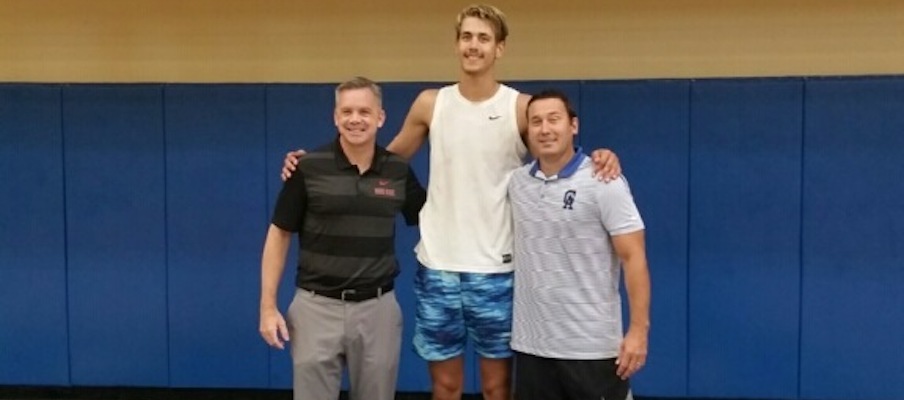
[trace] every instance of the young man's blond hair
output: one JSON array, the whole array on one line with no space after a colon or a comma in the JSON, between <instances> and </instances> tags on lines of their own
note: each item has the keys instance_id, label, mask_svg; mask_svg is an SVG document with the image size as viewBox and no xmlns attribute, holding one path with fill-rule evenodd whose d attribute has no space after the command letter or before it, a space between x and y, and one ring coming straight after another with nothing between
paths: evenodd
<instances>
[{"instance_id":1,"label":"young man's blond hair","mask_svg":"<svg viewBox=\"0 0 904 400\"><path fill-rule=\"evenodd\" d=\"M469 17L477 18L488 22L493 28L495 38L497 42L504 42L508 34L508 27L505 14L501 10L494 6L486 4L474 4L467 7L460 12L456 19L456 37L461 36L461 29L463 21Z\"/></svg>"}]
</instances>

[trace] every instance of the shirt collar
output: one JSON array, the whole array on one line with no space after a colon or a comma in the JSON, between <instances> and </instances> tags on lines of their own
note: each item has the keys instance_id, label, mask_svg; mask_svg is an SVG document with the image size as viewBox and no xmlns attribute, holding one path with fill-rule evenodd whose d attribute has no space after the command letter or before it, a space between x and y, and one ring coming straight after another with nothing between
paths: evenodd
<instances>
[{"instance_id":1,"label":"shirt collar","mask_svg":"<svg viewBox=\"0 0 904 400\"><path fill-rule=\"evenodd\" d=\"M579 168L586 156L583 152L582 147L578 146L575 149L575 153L569 162L555 175L548 177L546 177L540 169L539 160L536 159L532 162L530 170L530 175L534 177L546 180L562 179L571 177Z\"/></svg>"},{"instance_id":2,"label":"shirt collar","mask_svg":"<svg viewBox=\"0 0 904 400\"><path fill-rule=\"evenodd\" d=\"M340 143L338 135L337 136L333 143L333 150L335 157L337 168L341 170L344 169L355 169L357 170L355 166L351 164ZM369 170L380 174L383 164L385 163L389 152L380 146L375 144L374 147L374 155L372 164Z\"/></svg>"}]
</instances>

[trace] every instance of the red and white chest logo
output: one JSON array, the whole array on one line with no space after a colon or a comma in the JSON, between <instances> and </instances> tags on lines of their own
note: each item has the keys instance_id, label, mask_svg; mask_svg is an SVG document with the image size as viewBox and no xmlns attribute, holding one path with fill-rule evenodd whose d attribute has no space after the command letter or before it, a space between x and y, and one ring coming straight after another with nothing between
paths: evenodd
<instances>
[{"instance_id":1,"label":"red and white chest logo","mask_svg":"<svg viewBox=\"0 0 904 400\"><path fill-rule=\"evenodd\" d=\"M378 184L374 189L374 195L384 197L395 197L396 195L395 189L387 187L391 180L383 179L379 179L377 183Z\"/></svg>"}]
</instances>

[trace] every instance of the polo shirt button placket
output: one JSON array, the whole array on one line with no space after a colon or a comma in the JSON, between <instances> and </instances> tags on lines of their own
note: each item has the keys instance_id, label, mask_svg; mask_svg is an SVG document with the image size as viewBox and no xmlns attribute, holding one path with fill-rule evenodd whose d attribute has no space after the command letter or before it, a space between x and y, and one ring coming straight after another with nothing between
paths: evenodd
<instances>
[{"instance_id":1,"label":"polo shirt button placket","mask_svg":"<svg viewBox=\"0 0 904 400\"><path fill-rule=\"evenodd\" d=\"M537 200L537 207L542 208L545 201L546 193L548 189L549 181L545 180L544 180L539 187L539 196Z\"/></svg>"},{"instance_id":2,"label":"polo shirt button placket","mask_svg":"<svg viewBox=\"0 0 904 400\"><path fill-rule=\"evenodd\" d=\"M355 182L356 196L357 197L359 197L363 195L366 191L364 187L365 180L363 179L363 175L359 173Z\"/></svg>"}]
</instances>

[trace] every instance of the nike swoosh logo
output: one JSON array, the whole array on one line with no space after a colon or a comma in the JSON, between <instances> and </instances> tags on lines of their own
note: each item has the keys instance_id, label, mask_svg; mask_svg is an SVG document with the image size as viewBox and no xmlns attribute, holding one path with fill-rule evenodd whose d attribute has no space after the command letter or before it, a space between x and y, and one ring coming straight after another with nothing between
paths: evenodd
<instances>
[{"instance_id":1,"label":"nike swoosh logo","mask_svg":"<svg viewBox=\"0 0 904 400\"><path fill-rule=\"evenodd\" d=\"M490 117L489 115L489 120L496 120L502 117L499 115L491 115Z\"/></svg>"}]
</instances>

